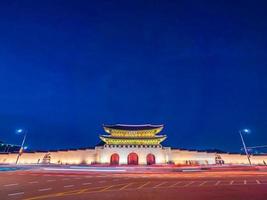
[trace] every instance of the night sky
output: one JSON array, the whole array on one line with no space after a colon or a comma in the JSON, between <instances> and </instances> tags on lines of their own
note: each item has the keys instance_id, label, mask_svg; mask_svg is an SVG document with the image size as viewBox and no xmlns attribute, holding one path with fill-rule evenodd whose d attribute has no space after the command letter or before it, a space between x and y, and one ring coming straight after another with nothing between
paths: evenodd
<instances>
[{"instance_id":1,"label":"night sky","mask_svg":"<svg viewBox=\"0 0 267 200\"><path fill-rule=\"evenodd\" d=\"M102 124L124 123L131 124L149 123L166 125L162 133L169 135L164 145L178 148L199 149L217 148L227 151L240 151L241 142L237 131L242 128L250 128L253 132L245 137L249 146L267 144L267 1L183 1L110 1L64 1L18 1L10 0L0 2L0 139L8 143L20 144L22 137L15 134L15 128L28 128L27 146L32 149L53 149L95 146L100 141L98 135L103 133Z\"/></svg>"}]
</instances>

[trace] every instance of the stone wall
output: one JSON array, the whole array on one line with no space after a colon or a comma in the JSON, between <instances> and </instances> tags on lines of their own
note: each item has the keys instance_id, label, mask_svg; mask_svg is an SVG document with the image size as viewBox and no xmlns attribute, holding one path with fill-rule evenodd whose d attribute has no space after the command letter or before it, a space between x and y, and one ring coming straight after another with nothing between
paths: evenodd
<instances>
[{"instance_id":1,"label":"stone wall","mask_svg":"<svg viewBox=\"0 0 267 200\"><path fill-rule=\"evenodd\" d=\"M137 154L139 163L144 165L147 163L146 158L147 154L151 154L155 155L156 164L165 164L171 162L184 165L186 164L191 165L199 164L203 165L208 164L216 164L215 157L219 155L224 164L248 164L248 161L246 155L237 154L217 153L211 153L195 151L173 149L157 146L159 147L120 147L103 146L101 147L96 147L95 149L73 150L59 151L41 152L23 153L19 160L19 164L44 164L48 163L57 164L89 164L96 163L109 164L111 155L115 153L119 154L119 164L127 164L127 156L133 152ZM13 153L6 153L4 154L0 154L0 164L13 164L16 162L17 154ZM255 156L250 156L252 164L262 164L267 163L267 155L259 155Z\"/></svg>"},{"instance_id":2,"label":"stone wall","mask_svg":"<svg viewBox=\"0 0 267 200\"><path fill-rule=\"evenodd\" d=\"M84 150L78 150L60 151L42 152L24 153L20 156L18 164L44 164L48 163L57 164L90 164L95 162L96 158L96 153L95 149L88 149ZM16 162L17 156L19 154L13 153L10 153L6 154L0 154L0 164L13 164Z\"/></svg>"}]
</instances>

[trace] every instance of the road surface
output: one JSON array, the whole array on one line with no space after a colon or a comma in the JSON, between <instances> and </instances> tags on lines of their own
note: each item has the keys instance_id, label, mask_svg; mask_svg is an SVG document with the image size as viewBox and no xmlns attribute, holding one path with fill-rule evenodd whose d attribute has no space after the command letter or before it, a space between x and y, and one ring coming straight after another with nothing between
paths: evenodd
<instances>
[{"instance_id":1,"label":"road surface","mask_svg":"<svg viewBox=\"0 0 267 200\"><path fill-rule=\"evenodd\" d=\"M138 173L122 172L97 172L53 170L34 169L32 170L14 171L0 172L0 200L49 200L110 200L114 199L119 200L134 200L138 199L153 200L210 200L267 200L267 172L263 171L244 171L240 170L188 172L149 172Z\"/></svg>"}]
</instances>

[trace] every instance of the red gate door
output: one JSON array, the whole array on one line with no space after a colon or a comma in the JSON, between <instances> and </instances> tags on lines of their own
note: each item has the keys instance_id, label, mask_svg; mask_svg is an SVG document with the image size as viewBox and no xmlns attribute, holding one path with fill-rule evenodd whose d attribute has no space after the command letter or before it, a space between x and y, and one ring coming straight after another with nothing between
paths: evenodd
<instances>
[{"instance_id":1,"label":"red gate door","mask_svg":"<svg viewBox=\"0 0 267 200\"><path fill-rule=\"evenodd\" d=\"M130 153L128 156L128 165L138 165L138 155L135 153Z\"/></svg>"},{"instance_id":2,"label":"red gate door","mask_svg":"<svg viewBox=\"0 0 267 200\"><path fill-rule=\"evenodd\" d=\"M119 163L119 155L115 153L116 154L112 154L110 160L110 164L113 165L118 165Z\"/></svg>"},{"instance_id":3,"label":"red gate door","mask_svg":"<svg viewBox=\"0 0 267 200\"><path fill-rule=\"evenodd\" d=\"M148 154L147 157L147 165L151 165L155 164L155 156L152 154Z\"/></svg>"}]
</instances>

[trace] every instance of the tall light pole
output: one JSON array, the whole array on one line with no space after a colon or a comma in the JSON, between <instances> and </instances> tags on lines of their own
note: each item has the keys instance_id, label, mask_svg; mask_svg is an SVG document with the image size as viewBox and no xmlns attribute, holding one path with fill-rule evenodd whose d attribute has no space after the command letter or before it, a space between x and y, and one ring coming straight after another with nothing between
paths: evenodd
<instances>
[{"instance_id":1,"label":"tall light pole","mask_svg":"<svg viewBox=\"0 0 267 200\"><path fill-rule=\"evenodd\" d=\"M244 130L240 130L239 132L243 146L244 149L249 163L250 166L251 164L251 162L249 154L244 140L242 133L248 133L251 131L247 129L242 129Z\"/></svg>"},{"instance_id":2,"label":"tall light pole","mask_svg":"<svg viewBox=\"0 0 267 200\"><path fill-rule=\"evenodd\" d=\"M22 146L24 146L27 135L27 131L22 129L20 129L16 130L16 133L19 134L24 134L24 135L21 145L18 155L16 160L16 164L18 164L19 159L21 155L23 152L24 147Z\"/></svg>"}]
</instances>

